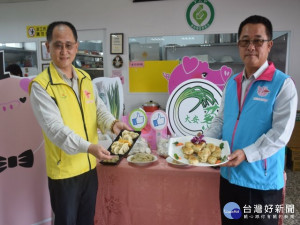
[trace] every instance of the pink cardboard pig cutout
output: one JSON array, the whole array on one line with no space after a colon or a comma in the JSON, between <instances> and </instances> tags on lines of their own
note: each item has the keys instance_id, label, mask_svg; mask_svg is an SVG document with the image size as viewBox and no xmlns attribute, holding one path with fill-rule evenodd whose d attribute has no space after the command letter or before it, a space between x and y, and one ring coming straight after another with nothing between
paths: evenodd
<instances>
[{"instance_id":1,"label":"pink cardboard pig cutout","mask_svg":"<svg viewBox=\"0 0 300 225\"><path fill-rule=\"evenodd\" d=\"M208 62L203 62L199 60L195 57L191 57L184 56L181 64L180 64L173 70L171 74L163 73L164 77L168 80L168 91L170 95L174 89L180 84L185 81L190 79L199 78L208 80L215 84L223 91L225 84L227 80L231 75L232 69L226 66L222 66L219 70L213 70L209 68Z\"/></svg>"},{"instance_id":2,"label":"pink cardboard pig cutout","mask_svg":"<svg viewBox=\"0 0 300 225\"><path fill-rule=\"evenodd\" d=\"M41 130L34 116L29 100L28 87L30 79L26 78L12 77L2 72L4 71L0 67L0 88L1 92L0 97L0 225L30 225L32 224L51 225L51 208L48 189L45 161L44 146L43 138Z\"/></svg>"}]
</instances>

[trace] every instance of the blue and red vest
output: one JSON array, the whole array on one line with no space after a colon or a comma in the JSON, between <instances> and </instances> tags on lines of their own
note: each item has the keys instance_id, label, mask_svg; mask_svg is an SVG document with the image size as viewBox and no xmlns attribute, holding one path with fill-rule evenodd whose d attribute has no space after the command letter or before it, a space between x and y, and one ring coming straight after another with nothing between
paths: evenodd
<instances>
[{"instance_id":1,"label":"blue and red vest","mask_svg":"<svg viewBox=\"0 0 300 225\"><path fill-rule=\"evenodd\" d=\"M243 105L241 105L241 93L242 73L232 76L227 83L224 107L224 121L222 133L222 139L228 141L232 152L238 149L242 149L252 144L261 136L265 134L272 128L273 110L276 98L284 82L289 76L278 70L274 66L271 62L269 67L253 82L245 95L245 99ZM244 161L237 167L221 167L221 176L233 184L245 187L262 190L278 190L284 187L284 176L285 146L269 158L249 163L250 162Z\"/></svg>"}]
</instances>

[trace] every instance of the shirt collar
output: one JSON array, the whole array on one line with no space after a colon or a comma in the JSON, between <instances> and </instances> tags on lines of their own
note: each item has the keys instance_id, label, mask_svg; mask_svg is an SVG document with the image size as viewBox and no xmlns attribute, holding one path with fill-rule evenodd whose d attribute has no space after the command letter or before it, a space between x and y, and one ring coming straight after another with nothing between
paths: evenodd
<instances>
[{"instance_id":1,"label":"shirt collar","mask_svg":"<svg viewBox=\"0 0 300 225\"><path fill-rule=\"evenodd\" d=\"M64 72L53 63L54 66L57 71L58 75L64 80L66 81L67 80L71 80L71 79L67 77L65 73L62 73ZM73 76L72 80L75 80L75 82L78 78L77 74L73 66L72 65L72 70Z\"/></svg>"},{"instance_id":2,"label":"shirt collar","mask_svg":"<svg viewBox=\"0 0 300 225\"><path fill-rule=\"evenodd\" d=\"M267 69L269 65L267 59L264 64L248 79L252 78L256 79ZM246 76L245 72L245 68L244 67L243 74L243 80L246 79L247 79Z\"/></svg>"}]
</instances>

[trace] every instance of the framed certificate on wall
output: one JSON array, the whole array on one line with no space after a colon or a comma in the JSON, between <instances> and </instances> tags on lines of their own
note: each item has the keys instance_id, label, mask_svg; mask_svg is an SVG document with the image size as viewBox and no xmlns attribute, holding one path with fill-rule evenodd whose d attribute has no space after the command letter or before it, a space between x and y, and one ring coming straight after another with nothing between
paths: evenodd
<instances>
[{"instance_id":1,"label":"framed certificate on wall","mask_svg":"<svg viewBox=\"0 0 300 225\"><path fill-rule=\"evenodd\" d=\"M124 34L122 33L114 33L110 34L110 54L123 54L123 49L124 43L123 45L124 38Z\"/></svg>"}]
</instances>

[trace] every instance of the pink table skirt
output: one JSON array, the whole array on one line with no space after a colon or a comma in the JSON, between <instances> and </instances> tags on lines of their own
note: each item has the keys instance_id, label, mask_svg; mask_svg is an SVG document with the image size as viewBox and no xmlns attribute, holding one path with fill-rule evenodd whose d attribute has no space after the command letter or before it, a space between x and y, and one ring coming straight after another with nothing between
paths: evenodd
<instances>
[{"instance_id":1,"label":"pink table skirt","mask_svg":"<svg viewBox=\"0 0 300 225\"><path fill-rule=\"evenodd\" d=\"M194 167L178 168L168 164L164 158L159 157L158 161L151 165L146 167L138 167L128 163L124 158L118 166L104 166L99 164L97 168L99 184L96 208L95 221L95 225L177 225L217 225L221 224L219 204L219 171L208 167Z\"/></svg>"}]
</instances>

